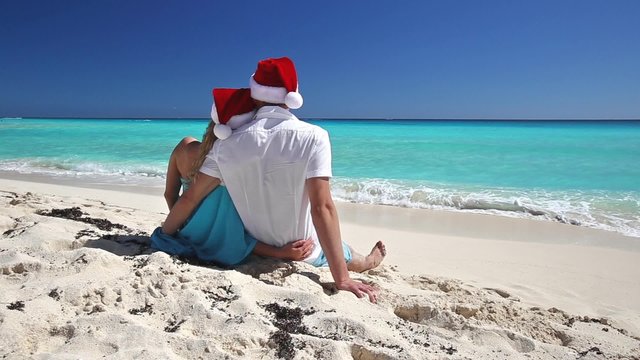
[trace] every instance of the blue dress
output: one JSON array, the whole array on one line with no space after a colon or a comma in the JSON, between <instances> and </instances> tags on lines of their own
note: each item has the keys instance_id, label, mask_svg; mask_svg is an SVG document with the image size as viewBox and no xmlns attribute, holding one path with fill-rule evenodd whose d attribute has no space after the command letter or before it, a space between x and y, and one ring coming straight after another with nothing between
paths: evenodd
<instances>
[{"instance_id":1,"label":"blue dress","mask_svg":"<svg viewBox=\"0 0 640 360\"><path fill-rule=\"evenodd\" d=\"M151 237L152 248L171 254L193 258L226 266L237 265L247 258L253 250L257 241L246 230L225 186L219 186L204 198L182 229L173 236L163 233L160 227L155 230Z\"/></svg>"}]
</instances>

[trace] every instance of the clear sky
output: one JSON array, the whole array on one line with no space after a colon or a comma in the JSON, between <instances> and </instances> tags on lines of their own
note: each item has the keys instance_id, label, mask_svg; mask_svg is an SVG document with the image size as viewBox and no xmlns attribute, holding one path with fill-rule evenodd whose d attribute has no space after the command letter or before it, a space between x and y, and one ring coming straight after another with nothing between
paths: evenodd
<instances>
[{"instance_id":1,"label":"clear sky","mask_svg":"<svg viewBox=\"0 0 640 360\"><path fill-rule=\"evenodd\" d=\"M246 87L258 60L268 57L290 56L296 64L305 105L294 113L301 117L382 118L640 118L640 0L590 0L480 1L476 0L404 1L195 1L145 0L79 1L0 1L0 116L143 117L208 117L212 87Z\"/></svg>"}]
</instances>

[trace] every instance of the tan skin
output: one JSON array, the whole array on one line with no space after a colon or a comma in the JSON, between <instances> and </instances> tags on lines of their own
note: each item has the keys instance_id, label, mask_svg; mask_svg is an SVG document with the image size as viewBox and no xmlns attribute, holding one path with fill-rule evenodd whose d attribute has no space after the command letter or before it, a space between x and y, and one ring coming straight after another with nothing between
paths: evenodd
<instances>
[{"instance_id":1,"label":"tan skin","mask_svg":"<svg viewBox=\"0 0 640 360\"><path fill-rule=\"evenodd\" d=\"M192 165L199 155L199 148L201 143L196 139L192 137L185 137L174 149L169 159L164 197L170 210L172 210L180 197L179 193L182 185L179 178L188 179ZM314 247L312 240L298 240L281 247L277 247L258 242L255 247L253 253L257 255L297 261L303 260L310 255ZM198 174L198 181L192 183L191 188L183 195L185 196L189 193L190 189L200 182L200 178L206 176L203 174ZM204 199L203 195L197 203ZM207 191L204 196L211 192ZM215 185L211 190L215 189Z\"/></svg>"},{"instance_id":2,"label":"tan skin","mask_svg":"<svg viewBox=\"0 0 640 360\"><path fill-rule=\"evenodd\" d=\"M201 143L196 139L192 137L185 137L174 149L171 154L168 166L167 173L164 196L170 210L178 200L181 187L180 177L187 179L189 174L191 165L198 155L199 148Z\"/></svg>"},{"instance_id":3,"label":"tan skin","mask_svg":"<svg viewBox=\"0 0 640 360\"><path fill-rule=\"evenodd\" d=\"M329 178L311 178L306 180L306 185L310 200L312 220L317 232L321 246L328 261L331 273L338 289L350 291L360 298L368 296L370 301L375 303L377 299L377 290L371 286L350 278L349 270L358 271L364 271L379 265L387 253L384 244L380 241L375 244L370 254L365 257L353 251L353 259L348 266L344 258L337 210L331 196ZM202 199L220 183L221 180L199 172L198 179L176 203L170 212L163 226L163 232L170 234L175 233L181 224L185 222L188 217ZM259 243L254 252L259 255L272 256L268 254L269 250L264 249L265 244ZM256 100L257 107L272 105ZM283 105L277 105L285 108Z\"/></svg>"}]
</instances>

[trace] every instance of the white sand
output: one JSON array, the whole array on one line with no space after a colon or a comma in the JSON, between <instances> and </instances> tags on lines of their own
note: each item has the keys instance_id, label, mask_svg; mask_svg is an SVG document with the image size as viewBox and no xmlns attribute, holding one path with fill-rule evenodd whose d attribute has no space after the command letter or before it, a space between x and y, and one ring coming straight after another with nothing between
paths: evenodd
<instances>
[{"instance_id":1,"label":"white sand","mask_svg":"<svg viewBox=\"0 0 640 360\"><path fill-rule=\"evenodd\" d=\"M640 247L636 238L568 225L474 214L340 204L343 237L364 253L378 238L386 241L389 254L382 267L353 277L373 283L380 288L380 302L374 305L345 292L334 293L329 272L300 263L255 259L234 270L186 264L160 252L153 253L145 246L149 238L137 232L150 233L167 214L161 194L80 188L0 178L0 357L52 359L100 358L277 358L279 346L292 345L290 353L301 359L420 359L427 358L512 359L569 359L640 358ZM101 230L89 223L38 215L35 211L76 207L93 218L105 218L129 229ZM274 303L285 308L288 327L278 322Z\"/></svg>"}]
</instances>

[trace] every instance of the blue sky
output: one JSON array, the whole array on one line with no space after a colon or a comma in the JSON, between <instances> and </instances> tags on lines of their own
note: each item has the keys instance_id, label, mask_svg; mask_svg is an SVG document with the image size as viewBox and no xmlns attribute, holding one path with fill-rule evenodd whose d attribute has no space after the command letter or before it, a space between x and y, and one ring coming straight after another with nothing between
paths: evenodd
<instances>
[{"instance_id":1,"label":"blue sky","mask_svg":"<svg viewBox=\"0 0 640 360\"><path fill-rule=\"evenodd\" d=\"M258 60L268 57L290 56L296 64L305 105L294 113L301 117L376 118L536 118L555 119L578 118L640 118L640 0L473 1L245 1L37 1L2 1L0 8L0 116L145 117L208 117L212 87L246 87Z\"/></svg>"}]
</instances>

